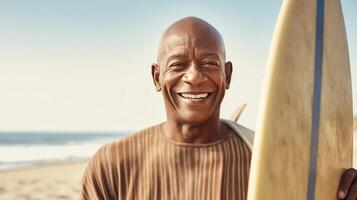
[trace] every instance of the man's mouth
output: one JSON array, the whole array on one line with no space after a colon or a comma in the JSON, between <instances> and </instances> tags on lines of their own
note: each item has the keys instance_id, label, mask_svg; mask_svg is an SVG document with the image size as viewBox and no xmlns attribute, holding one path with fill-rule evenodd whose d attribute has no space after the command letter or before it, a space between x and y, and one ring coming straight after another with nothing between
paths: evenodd
<instances>
[{"instance_id":1,"label":"man's mouth","mask_svg":"<svg viewBox=\"0 0 357 200\"><path fill-rule=\"evenodd\" d=\"M179 96L185 99L195 101L200 101L205 99L209 97L211 93L178 93Z\"/></svg>"}]
</instances>

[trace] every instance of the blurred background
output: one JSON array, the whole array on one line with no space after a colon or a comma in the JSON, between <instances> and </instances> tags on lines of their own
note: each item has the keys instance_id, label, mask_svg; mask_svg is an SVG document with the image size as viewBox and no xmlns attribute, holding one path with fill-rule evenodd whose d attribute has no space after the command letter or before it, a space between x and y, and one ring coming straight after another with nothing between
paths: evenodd
<instances>
[{"instance_id":1,"label":"blurred background","mask_svg":"<svg viewBox=\"0 0 357 200\"><path fill-rule=\"evenodd\" d=\"M231 86L222 105L222 118L228 118L240 103L248 103L239 122L254 130L266 61L275 24L282 0L262 1L264 0L182 1L171 2L154 0L149 3L125 0L109 1L41 1L37 0L25 1L0 1L0 188L0 199L77 199L81 177L89 157L103 144L124 137L131 132L166 120L161 94L155 92L150 75L150 66L156 59L156 53L160 37L165 29L173 22L185 16L195 16L206 20L220 31L225 41L228 60L232 61L234 69ZM343 0L342 4L344 12L349 44L353 86L353 103L357 106L357 23L356 18L357 0ZM357 132L357 118L353 129Z\"/></svg>"}]
</instances>

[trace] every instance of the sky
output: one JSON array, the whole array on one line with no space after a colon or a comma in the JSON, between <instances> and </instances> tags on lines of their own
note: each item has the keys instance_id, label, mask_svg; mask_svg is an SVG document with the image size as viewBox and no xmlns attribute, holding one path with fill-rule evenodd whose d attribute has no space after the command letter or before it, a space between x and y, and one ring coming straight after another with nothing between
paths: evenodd
<instances>
[{"instance_id":1,"label":"sky","mask_svg":"<svg viewBox=\"0 0 357 200\"><path fill-rule=\"evenodd\" d=\"M282 0L265 1L261 0L209 1L148 1L144 2L127 0L107 1L75 1L71 0L23 1L0 1L0 131L134 131L166 120L162 94L155 92L150 73L150 65L155 62L159 40L164 30L172 23L183 17L194 16L204 19L218 29L224 38L228 60L232 61L234 69L231 85L222 104L221 117L226 118L242 103L247 103L247 107L241 117L240 123L254 130L265 69L272 35ZM357 114L357 20L357 0L343 0L342 4L344 13L349 45L353 87L354 114Z\"/></svg>"}]
</instances>

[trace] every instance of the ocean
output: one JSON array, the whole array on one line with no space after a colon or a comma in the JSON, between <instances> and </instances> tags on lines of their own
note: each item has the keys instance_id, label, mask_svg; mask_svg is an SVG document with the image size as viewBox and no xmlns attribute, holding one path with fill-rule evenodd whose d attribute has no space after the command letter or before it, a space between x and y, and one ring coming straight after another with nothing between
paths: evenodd
<instances>
[{"instance_id":1,"label":"ocean","mask_svg":"<svg viewBox=\"0 0 357 200\"><path fill-rule=\"evenodd\" d=\"M44 132L39 133L35 132L14 132L8 133L4 132L0 133L0 170L5 170L29 167L43 163L50 162L70 161L77 160L82 160L90 158L101 146L112 141L118 140L128 135L127 133L90 133Z\"/></svg>"}]
</instances>

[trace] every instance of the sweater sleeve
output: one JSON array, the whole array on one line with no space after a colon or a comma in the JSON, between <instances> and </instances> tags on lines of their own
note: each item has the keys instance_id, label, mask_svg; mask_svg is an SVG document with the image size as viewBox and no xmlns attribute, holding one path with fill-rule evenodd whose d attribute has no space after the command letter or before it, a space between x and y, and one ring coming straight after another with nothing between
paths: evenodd
<instances>
[{"instance_id":1,"label":"sweater sleeve","mask_svg":"<svg viewBox=\"0 0 357 200\"><path fill-rule=\"evenodd\" d=\"M117 200L118 196L117 191L113 188L117 188L118 173L113 165L112 158L112 153L110 149L109 145L105 145L97 151L95 155L91 158L82 178L80 193L80 200Z\"/></svg>"}]
</instances>

